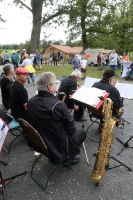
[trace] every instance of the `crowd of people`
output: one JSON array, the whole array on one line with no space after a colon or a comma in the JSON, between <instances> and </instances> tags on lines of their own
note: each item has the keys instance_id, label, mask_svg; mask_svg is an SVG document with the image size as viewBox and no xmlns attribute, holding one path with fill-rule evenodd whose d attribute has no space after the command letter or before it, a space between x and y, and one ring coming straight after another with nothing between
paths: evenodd
<instances>
[{"instance_id":1,"label":"crowd of people","mask_svg":"<svg viewBox=\"0 0 133 200\"><path fill-rule=\"evenodd\" d=\"M3 65L8 63L12 63L14 66L15 71L17 69L19 65L21 65L24 59L28 57L25 57L25 55L28 55L26 51L26 49L23 49L22 51L18 53L14 50L12 50L12 53L10 57L8 53L6 50L4 54L0 54L0 64ZM37 64L38 70L42 69L41 68L42 62L42 56L38 49L36 49L36 53L35 54L32 50L31 52L32 53L30 53L28 58L32 60L33 65L34 69Z\"/></svg>"},{"instance_id":2,"label":"crowd of people","mask_svg":"<svg viewBox=\"0 0 133 200\"><path fill-rule=\"evenodd\" d=\"M1 80L1 86L2 102L6 110L11 109L11 115L16 119L21 118L25 120L31 124L39 133L47 144L50 155L51 161L56 163L68 161L73 164L79 162L79 158L75 156L80 153L80 146L86 138L86 132L82 130L77 130L75 124L76 121L81 122L86 121L83 116L83 109L82 102L75 101L71 97L74 91L76 91L78 86L77 82L82 78L83 73L85 73L84 68L86 65L86 60L85 56L81 56L81 60L79 64L81 67L81 71L79 71L77 65L76 61L73 61L73 68L74 70L71 75L62 80L58 93L65 92L66 96L63 103L61 97L56 95L56 76L51 72L45 72L40 74L36 79L36 83L38 94L30 99L28 97L28 93L24 85L25 83L29 83L29 76L31 79L34 85L35 84L34 71L35 70L33 66L34 60L34 56L33 51L30 56L26 53L26 50L24 50L21 56L21 67L17 67L13 69L11 65L7 64L3 66L4 75ZM122 107L122 101L120 95L118 91L111 83L115 74L113 69L107 69L103 74L103 79L99 82L96 83L92 86L100 89L105 90L110 93L109 98L114 102L113 114L116 118L120 119L121 115L117 114L118 110ZM103 126L103 122L101 119L100 125L102 130ZM73 116L70 114L69 109L73 110ZM79 60L78 56L75 54L75 60ZM38 62L38 69L40 69L40 62ZM37 57L41 56L40 55L37 50ZM15 81L13 79L15 73ZM13 54L17 54L14 51Z\"/></svg>"},{"instance_id":3,"label":"crowd of people","mask_svg":"<svg viewBox=\"0 0 133 200\"><path fill-rule=\"evenodd\" d=\"M110 54L103 52L101 53L100 51L99 54L97 56L97 64L98 70L102 70L104 73L104 69L105 70L107 66L110 66L110 70L111 68L114 72L117 69L121 70L123 66L122 65L122 61L127 61L128 63L129 59L129 56L127 55L121 56L120 54L116 53L115 49L113 50L112 50Z\"/></svg>"}]
</instances>

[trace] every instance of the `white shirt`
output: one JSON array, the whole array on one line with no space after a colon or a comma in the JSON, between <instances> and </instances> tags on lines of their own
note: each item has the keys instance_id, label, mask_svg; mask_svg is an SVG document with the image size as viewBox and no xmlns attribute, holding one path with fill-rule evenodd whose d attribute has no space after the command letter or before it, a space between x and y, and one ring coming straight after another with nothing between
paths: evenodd
<instances>
[{"instance_id":1,"label":"white shirt","mask_svg":"<svg viewBox=\"0 0 133 200\"><path fill-rule=\"evenodd\" d=\"M33 62L34 62L35 54L30 54L30 58L32 61Z\"/></svg>"},{"instance_id":2,"label":"white shirt","mask_svg":"<svg viewBox=\"0 0 133 200\"><path fill-rule=\"evenodd\" d=\"M81 68L84 68L85 69L87 65L87 61L85 59L80 61Z\"/></svg>"},{"instance_id":3,"label":"white shirt","mask_svg":"<svg viewBox=\"0 0 133 200\"><path fill-rule=\"evenodd\" d=\"M117 65L117 61L118 55L116 53L112 53L109 55L109 59L112 59L110 61L110 65Z\"/></svg>"},{"instance_id":4,"label":"white shirt","mask_svg":"<svg viewBox=\"0 0 133 200\"><path fill-rule=\"evenodd\" d=\"M33 63L31 59L27 58L23 60L22 66L31 65L33 65Z\"/></svg>"}]
</instances>

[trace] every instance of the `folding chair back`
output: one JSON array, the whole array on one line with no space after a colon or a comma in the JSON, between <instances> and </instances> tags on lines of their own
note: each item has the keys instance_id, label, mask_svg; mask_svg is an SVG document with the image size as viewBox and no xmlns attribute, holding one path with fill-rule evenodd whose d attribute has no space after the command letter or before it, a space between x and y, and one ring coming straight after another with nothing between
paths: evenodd
<instances>
[{"instance_id":1,"label":"folding chair back","mask_svg":"<svg viewBox=\"0 0 133 200\"><path fill-rule=\"evenodd\" d=\"M26 121L20 118L19 117L18 121L20 125L24 131L25 133L28 137L31 142L37 147L48 157L49 157L48 149L46 144L38 132Z\"/></svg>"},{"instance_id":2,"label":"folding chair back","mask_svg":"<svg viewBox=\"0 0 133 200\"><path fill-rule=\"evenodd\" d=\"M102 112L103 106L101 105L99 109L97 109L93 107L88 105L87 107L89 114L90 119L92 123L91 123L87 129L87 133L88 133L88 131L91 126L95 123L97 123L99 125L98 119L99 120L101 120L103 117L103 113ZM100 141L98 141L94 140L92 137L88 136L88 134L87 135L87 139L88 138L97 143Z\"/></svg>"}]
</instances>

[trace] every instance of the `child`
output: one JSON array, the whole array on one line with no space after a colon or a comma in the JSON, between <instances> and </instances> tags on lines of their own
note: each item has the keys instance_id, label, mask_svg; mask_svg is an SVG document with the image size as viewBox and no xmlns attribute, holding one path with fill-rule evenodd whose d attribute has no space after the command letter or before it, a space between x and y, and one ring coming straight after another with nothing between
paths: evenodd
<instances>
[{"instance_id":1,"label":"child","mask_svg":"<svg viewBox=\"0 0 133 200\"><path fill-rule=\"evenodd\" d=\"M82 76L83 78L81 79L85 79L86 75L87 64L87 60L83 57L85 56L82 56L81 59L80 63Z\"/></svg>"}]
</instances>

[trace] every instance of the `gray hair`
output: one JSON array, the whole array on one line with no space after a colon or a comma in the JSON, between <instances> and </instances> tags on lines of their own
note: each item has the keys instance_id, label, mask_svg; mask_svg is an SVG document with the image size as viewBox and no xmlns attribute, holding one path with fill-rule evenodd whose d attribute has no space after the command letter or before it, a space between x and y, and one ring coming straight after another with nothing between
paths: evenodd
<instances>
[{"instance_id":1,"label":"gray hair","mask_svg":"<svg viewBox=\"0 0 133 200\"><path fill-rule=\"evenodd\" d=\"M12 50L12 53L16 53L15 50Z\"/></svg>"},{"instance_id":2,"label":"gray hair","mask_svg":"<svg viewBox=\"0 0 133 200\"><path fill-rule=\"evenodd\" d=\"M71 76L77 77L78 78L82 78L82 75L80 71L78 70L74 70L71 74Z\"/></svg>"},{"instance_id":3,"label":"gray hair","mask_svg":"<svg viewBox=\"0 0 133 200\"><path fill-rule=\"evenodd\" d=\"M3 70L5 74L6 75L10 74L10 72L12 68L11 66L13 65L9 64L6 64L5 66L4 64Z\"/></svg>"},{"instance_id":4,"label":"gray hair","mask_svg":"<svg viewBox=\"0 0 133 200\"><path fill-rule=\"evenodd\" d=\"M48 91L48 90L47 86L50 85L54 84L54 81L56 78L55 74L51 72L45 72L43 73L42 73L38 76L36 80L37 90L40 91Z\"/></svg>"}]
</instances>

